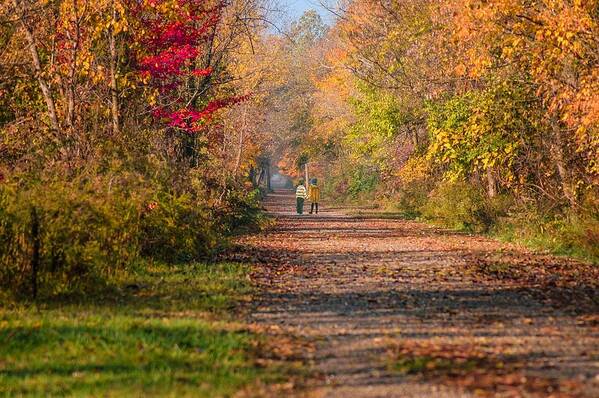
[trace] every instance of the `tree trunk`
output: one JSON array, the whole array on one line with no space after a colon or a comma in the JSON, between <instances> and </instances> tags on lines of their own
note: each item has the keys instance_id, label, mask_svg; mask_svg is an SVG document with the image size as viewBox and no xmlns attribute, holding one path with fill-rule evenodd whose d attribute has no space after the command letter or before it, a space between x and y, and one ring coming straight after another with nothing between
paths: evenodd
<instances>
[{"instance_id":1,"label":"tree trunk","mask_svg":"<svg viewBox=\"0 0 599 398\"><path fill-rule=\"evenodd\" d=\"M304 166L305 166L305 184L309 184L309 175L308 166L308 162L306 162Z\"/></svg>"},{"instance_id":2,"label":"tree trunk","mask_svg":"<svg viewBox=\"0 0 599 398\"><path fill-rule=\"evenodd\" d=\"M75 111L75 101L77 78L76 79L77 66L81 37L81 32L79 12L78 4L76 0L72 0L73 7L75 30L75 36L73 39L74 43L72 45L71 56L67 86L66 90L67 96L67 106L66 125L73 131L74 127Z\"/></svg>"},{"instance_id":3,"label":"tree trunk","mask_svg":"<svg viewBox=\"0 0 599 398\"><path fill-rule=\"evenodd\" d=\"M418 128L415 128L411 131L413 131L412 136L412 142L414 146L414 150L416 150L417 149L419 145L418 132Z\"/></svg>"},{"instance_id":4,"label":"tree trunk","mask_svg":"<svg viewBox=\"0 0 599 398\"><path fill-rule=\"evenodd\" d=\"M256 188L255 179L255 168L252 166L249 171L249 178L252 184L253 188Z\"/></svg>"},{"instance_id":5,"label":"tree trunk","mask_svg":"<svg viewBox=\"0 0 599 398\"><path fill-rule=\"evenodd\" d=\"M262 166L260 172L256 186L259 187L261 186L265 171L263 167Z\"/></svg>"},{"instance_id":6,"label":"tree trunk","mask_svg":"<svg viewBox=\"0 0 599 398\"><path fill-rule=\"evenodd\" d=\"M56 132L60 131L60 126L57 115L55 103L48 84L43 75L42 67L37 46L35 40L33 33L30 29L25 19L25 12L19 1L21 0L13 0L13 3L27 40L32 61L36 77L46 104L48 116L50 120L51 128Z\"/></svg>"},{"instance_id":7,"label":"tree trunk","mask_svg":"<svg viewBox=\"0 0 599 398\"><path fill-rule=\"evenodd\" d=\"M266 164L266 183L267 191L269 192L272 190L271 185L271 172L270 167L271 169L270 159Z\"/></svg>"},{"instance_id":8,"label":"tree trunk","mask_svg":"<svg viewBox=\"0 0 599 398\"><path fill-rule=\"evenodd\" d=\"M244 105L244 108L242 118L242 125L240 131L239 141L238 144L238 149L235 164L234 174L237 175L239 169L241 165L241 160L244 141L244 138L246 126L246 117L247 109Z\"/></svg>"},{"instance_id":9,"label":"tree trunk","mask_svg":"<svg viewBox=\"0 0 599 398\"><path fill-rule=\"evenodd\" d=\"M110 80L111 102L112 124L113 130L113 134L118 135L120 134L120 120L117 76L118 68L118 58L116 42L116 36L112 25L109 31L110 63ZM112 3L112 23L117 22L117 16L116 12L115 1L113 0Z\"/></svg>"},{"instance_id":10,"label":"tree trunk","mask_svg":"<svg viewBox=\"0 0 599 398\"><path fill-rule=\"evenodd\" d=\"M550 152L558 172L563 193L566 198L569 202L571 206L575 207L577 206L577 202L571 181L570 173L567 168L564 150L565 145L563 141L562 132L557 122L553 122L553 134L554 136L550 144Z\"/></svg>"},{"instance_id":11,"label":"tree trunk","mask_svg":"<svg viewBox=\"0 0 599 398\"><path fill-rule=\"evenodd\" d=\"M489 167L486 171L487 183L487 191L489 198L494 198L497 194L497 186L495 178L491 169Z\"/></svg>"}]
</instances>

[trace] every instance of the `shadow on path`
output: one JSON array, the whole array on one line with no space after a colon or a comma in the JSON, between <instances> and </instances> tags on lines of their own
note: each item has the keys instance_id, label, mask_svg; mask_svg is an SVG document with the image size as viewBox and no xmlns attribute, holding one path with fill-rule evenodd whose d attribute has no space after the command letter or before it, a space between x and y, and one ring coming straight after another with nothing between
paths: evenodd
<instances>
[{"instance_id":1,"label":"shadow on path","mask_svg":"<svg viewBox=\"0 0 599 398\"><path fill-rule=\"evenodd\" d=\"M485 238L452 232L405 220L355 218L325 210L317 216L300 216L289 214L294 202L293 191L284 191L270 195L264 204L276 219L276 225L264 234L242 239L239 250L231 254L231 259L257 264L254 278L263 292L252 316L253 320L314 341L317 348L314 353L305 353L305 359L320 376L310 380L303 392L330 397L466 397L471 393L460 388L443 385L443 377L436 380L416 375L406 376L392 370L392 365L398 358L390 354L397 345L418 343L444 347L470 347L485 353L522 373L523 380L553 380L531 389L523 382L520 396L544 396L560 388L562 382L575 380L573 390L560 390L560 396L599 396L599 329L596 322L599 306L591 304L578 309L556 306L551 297L576 298L576 287L555 285L548 289L546 281L552 275L541 275L518 284L511 279L480 274L476 267L480 259L492 259L501 265L502 256L532 256L513 247Z\"/></svg>"}]
</instances>

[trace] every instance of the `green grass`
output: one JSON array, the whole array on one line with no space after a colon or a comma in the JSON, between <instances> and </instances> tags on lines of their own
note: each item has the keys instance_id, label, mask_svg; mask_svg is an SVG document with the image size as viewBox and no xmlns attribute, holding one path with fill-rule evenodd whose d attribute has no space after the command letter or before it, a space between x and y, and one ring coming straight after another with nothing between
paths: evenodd
<instances>
[{"instance_id":1,"label":"green grass","mask_svg":"<svg viewBox=\"0 0 599 398\"><path fill-rule=\"evenodd\" d=\"M497 227L493 236L504 241L522 244L534 250L547 251L553 254L575 258L595 264L599 264L599 220L590 218L581 220L575 218L542 222L531 216L532 221L528 223L520 219L507 221Z\"/></svg>"},{"instance_id":2,"label":"green grass","mask_svg":"<svg viewBox=\"0 0 599 398\"><path fill-rule=\"evenodd\" d=\"M122 288L109 294L72 302L51 303L40 307L17 305L0 309L0 396L196 396L214 397L229 396L250 383L276 378L276 372L255 367L253 357L260 337L246 331L232 319L229 309L251 292L247 267L239 264L195 265L173 267L155 266L122 284Z\"/></svg>"}]
</instances>

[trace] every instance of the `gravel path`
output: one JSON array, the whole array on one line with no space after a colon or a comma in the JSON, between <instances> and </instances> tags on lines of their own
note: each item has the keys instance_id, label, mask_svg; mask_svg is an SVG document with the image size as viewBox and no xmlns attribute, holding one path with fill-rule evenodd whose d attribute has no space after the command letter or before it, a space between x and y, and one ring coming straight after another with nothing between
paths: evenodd
<instances>
[{"instance_id":1,"label":"gravel path","mask_svg":"<svg viewBox=\"0 0 599 398\"><path fill-rule=\"evenodd\" d=\"M543 299L541 288L513 282L478 273L470 266L476 259L518 253L529 256L524 250L479 236L470 236L438 229L412 221L351 217L340 212L324 211L317 216L298 216L289 212L294 206L293 192L281 191L269 196L265 206L276 218L276 224L265 233L243 238L239 244L259 262L254 277L262 290L262 296L252 315L252 321L278 334L286 334L310 343L313 349L301 349L301 356L314 374L293 392L298 396L333 397L464 397L479 396L514 397L599 397L599 328L597 306L574 311Z\"/></svg>"}]
</instances>

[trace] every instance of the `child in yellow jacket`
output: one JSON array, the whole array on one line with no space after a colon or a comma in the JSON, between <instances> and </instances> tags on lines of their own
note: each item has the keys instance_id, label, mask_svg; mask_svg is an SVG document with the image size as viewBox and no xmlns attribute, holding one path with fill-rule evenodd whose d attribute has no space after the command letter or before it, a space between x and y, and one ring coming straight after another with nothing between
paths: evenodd
<instances>
[{"instance_id":1,"label":"child in yellow jacket","mask_svg":"<svg viewBox=\"0 0 599 398\"><path fill-rule=\"evenodd\" d=\"M320 196L320 189L317 184L317 179L315 178L311 180L309 187L309 192L308 196L311 203L311 207L310 214L314 214L313 213L315 209L316 213L318 215Z\"/></svg>"}]
</instances>

